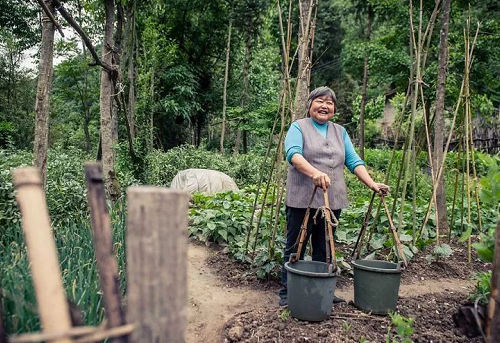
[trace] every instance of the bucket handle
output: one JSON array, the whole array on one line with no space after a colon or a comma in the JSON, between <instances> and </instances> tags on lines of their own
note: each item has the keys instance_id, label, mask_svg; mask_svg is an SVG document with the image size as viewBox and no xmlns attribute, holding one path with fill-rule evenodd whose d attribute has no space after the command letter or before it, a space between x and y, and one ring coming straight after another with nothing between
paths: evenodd
<instances>
[{"instance_id":1,"label":"bucket handle","mask_svg":"<svg viewBox=\"0 0 500 343\"><path fill-rule=\"evenodd\" d=\"M334 239L332 226L338 226L338 221L334 214L330 211L329 204L328 194L326 190L323 190L323 195L325 204L322 211L325 222L325 235L326 245L328 270L330 274L336 272L338 268L335 253ZM300 258L301 254L307 235L307 226L310 215L311 206L315 196L318 186L315 185L302 223L300 233L296 242L297 250L295 253L290 254L289 263L296 263ZM321 208L320 206L313 219L315 219Z\"/></svg>"},{"instance_id":2,"label":"bucket handle","mask_svg":"<svg viewBox=\"0 0 500 343\"><path fill-rule=\"evenodd\" d=\"M406 257L404 253L403 247L398 234L387 205L385 199L385 195L380 195L380 198L387 216L395 244L396 252L396 256L400 265L403 264L405 269L408 264ZM362 243L368 224L369 217L371 213L376 193L377 194L374 190L371 200L364 218L364 220L354 248L351 254L351 259L359 259L361 250Z\"/></svg>"}]
</instances>

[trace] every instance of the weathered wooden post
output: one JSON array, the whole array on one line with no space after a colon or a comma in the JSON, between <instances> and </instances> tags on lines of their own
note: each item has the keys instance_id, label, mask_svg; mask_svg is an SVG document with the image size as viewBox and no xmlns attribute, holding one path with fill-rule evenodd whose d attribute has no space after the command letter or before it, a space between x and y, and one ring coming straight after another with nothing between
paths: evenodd
<instances>
[{"instance_id":1,"label":"weathered wooden post","mask_svg":"<svg viewBox=\"0 0 500 343\"><path fill-rule=\"evenodd\" d=\"M189 198L187 193L171 189L154 187L130 187L127 192L128 211L127 218L127 322L136 324L136 328L129 338L129 343L138 343L151 342L159 343L184 342L184 335L186 324L186 312L187 290L186 284L187 270L187 225Z\"/></svg>"},{"instance_id":2,"label":"weathered wooden post","mask_svg":"<svg viewBox=\"0 0 500 343\"><path fill-rule=\"evenodd\" d=\"M0 286L0 343L7 343L7 335L5 329L4 322L3 309L3 305L2 290Z\"/></svg>"},{"instance_id":3,"label":"weathered wooden post","mask_svg":"<svg viewBox=\"0 0 500 343\"><path fill-rule=\"evenodd\" d=\"M491 289L491 293L488 310L487 326L487 330L486 334L488 343L495 343L500 342L500 214L497 223L495 252L494 256L492 272Z\"/></svg>"},{"instance_id":4,"label":"weathered wooden post","mask_svg":"<svg viewBox=\"0 0 500 343\"><path fill-rule=\"evenodd\" d=\"M87 196L90 209L95 251L99 274L100 283L103 294L103 303L109 328L121 326L125 324L124 314L121 305L121 295L118 274L118 266L113 251L113 239L110 216L106 202L102 171L102 166L100 163L90 162L85 164L85 172L87 183ZM128 341L126 336L113 339L114 343L125 343Z\"/></svg>"},{"instance_id":5,"label":"weathered wooden post","mask_svg":"<svg viewBox=\"0 0 500 343\"><path fill-rule=\"evenodd\" d=\"M59 265L55 242L53 237L45 198L39 173L36 168L16 168L13 173L17 200L22 216L22 223L31 269L41 323L44 333L55 333L69 330L71 326L70 312L64 291ZM59 338L49 341L53 343L72 343L70 338Z\"/></svg>"}]
</instances>

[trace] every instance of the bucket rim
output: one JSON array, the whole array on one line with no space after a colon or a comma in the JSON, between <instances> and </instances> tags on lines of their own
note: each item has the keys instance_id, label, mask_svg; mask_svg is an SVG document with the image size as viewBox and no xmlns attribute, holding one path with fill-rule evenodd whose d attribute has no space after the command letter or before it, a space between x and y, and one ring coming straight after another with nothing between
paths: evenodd
<instances>
[{"instance_id":1,"label":"bucket rim","mask_svg":"<svg viewBox=\"0 0 500 343\"><path fill-rule=\"evenodd\" d=\"M295 262L291 265L290 262L286 262L284 266L286 270L292 273L305 276L320 278L329 278L336 277L336 273L335 272L329 273L328 272L322 273L312 272L299 270L292 267L295 264L322 264L326 265L326 262L314 261L298 260L300 261Z\"/></svg>"},{"instance_id":2,"label":"bucket rim","mask_svg":"<svg viewBox=\"0 0 500 343\"><path fill-rule=\"evenodd\" d=\"M400 274L401 272L401 263L395 263L387 261L378 260L374 260L358 259L360 260L356 260L352 261L353 267L358 269L375 272L390 274ZM396 266L396 268L394 269L388 269L373 267L371 267L363 265L357 263L357 261L377 261L391 264Z\"/></svg>"}]
</instances>

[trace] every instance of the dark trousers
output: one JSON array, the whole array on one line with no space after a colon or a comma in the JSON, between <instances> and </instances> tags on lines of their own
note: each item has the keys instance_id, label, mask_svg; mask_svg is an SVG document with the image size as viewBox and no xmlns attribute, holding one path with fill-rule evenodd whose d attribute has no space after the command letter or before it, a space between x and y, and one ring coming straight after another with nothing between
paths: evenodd
<instances>
[{"instance_id":1,"label":"dark trousers","mask_svg":"<svg viewBox=\"0 0 500 343\"><path fill-rule=\"evenodd\" d=\"M279 293L280 297L286 298L287 294L287 272L284 265L289 260L290 254L295 252L297 249L296 243L298 244L297 240L300 233L301 226L307 209L301 208L294 208L286 206L287 229L286 246L284 254L284 260L282 268L282 283L283 287ZM312 249L312 260L315 261L326 262L326 248L324 219L319 213L315 225L313 217L317 210L311 208L307 228L307 235L301 253L300 259L304 258L307 243L311 237ZM337 219L339 219L341 213L341 209L332 211Z\"/></svg>"}]
</instances>

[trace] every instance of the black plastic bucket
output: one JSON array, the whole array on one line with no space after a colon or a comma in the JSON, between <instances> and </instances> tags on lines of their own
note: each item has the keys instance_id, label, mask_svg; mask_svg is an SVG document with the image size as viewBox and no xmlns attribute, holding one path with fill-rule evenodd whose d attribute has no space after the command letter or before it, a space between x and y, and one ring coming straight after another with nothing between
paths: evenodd
<instances>
[{"instance_id":1,"label":"black plastic bucket","mask_svg":"<svg viewBox=\"0 0 500 343\"><path fill-rule=\"evenodd\" d=\"M356 307L364 311L376 314L386 315L390 311L394 311L396 308L401 278L401 264L376 260L357 260L352 262L354 266L354 302Z\"/></svg>"},{"instance_id":2,"label":"black plastic bucket","mask_svg":"<svg viewBox=\"0 0 500 343\"><path fill-rule=\"evenodd\" d=\"M301 260L294 263L289 262L285 263L285 269L287 270L288 308L292 317L302 320L313 321L321 321L329 318L331 312L333 299L336 283L336 277L335 273L329 273L328 264L322 262Z\"/></svg>"}]
</instances>

